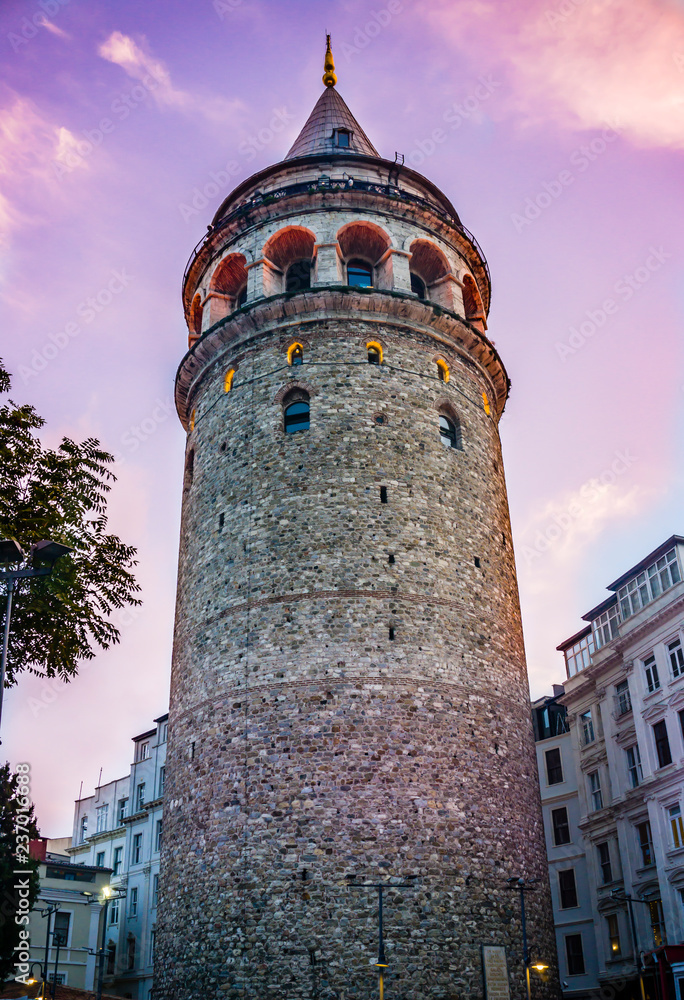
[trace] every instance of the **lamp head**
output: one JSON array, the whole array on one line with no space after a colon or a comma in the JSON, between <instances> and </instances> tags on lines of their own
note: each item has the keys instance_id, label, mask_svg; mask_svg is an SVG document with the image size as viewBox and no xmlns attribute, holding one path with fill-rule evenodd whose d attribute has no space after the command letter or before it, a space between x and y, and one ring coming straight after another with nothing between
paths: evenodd
<instances>
[{"instance_id":1,"label":"lamp head","mask_svg":"<svg viewBox=\"0 0 684 1000\"><path fill-rule=\"evenodd\" d=\"M15 539L0 539L0 563L5 563L18 564L23 562L26 558L25 554Z\"/></svg>"},{"instance_id":2,"label":"lamp head","mask_svg":"<svg viewBox=\"0 0 684 1000\"><path fill-rule=\"evenodd\" d=\"M49 540L44 540L38 542L32 546L32 561L34 566L46 565L51 566L61 557L73 551L71 547Z\"/></svg>"}]
</instances>

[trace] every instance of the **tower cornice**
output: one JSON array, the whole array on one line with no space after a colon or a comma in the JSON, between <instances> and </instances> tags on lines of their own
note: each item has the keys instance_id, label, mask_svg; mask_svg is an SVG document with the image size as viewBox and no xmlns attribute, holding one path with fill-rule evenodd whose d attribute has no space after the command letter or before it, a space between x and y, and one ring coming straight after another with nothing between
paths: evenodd
<instances>
[{"instance_id":1,"label":"tower cornice","mask_svg":"<svg viewBox=\"0 0 684 1000\"><path fill-rule=\"evenodd\" d=\"M190 420L191 399L198 384L226 347L246 344L255 337L260 338L288 328L331 319L378 323L413 332L417 330L429 336L441 347L447 347L455 353L475 364L490 386L494 411L498 420L503 411L510 387L510 382L502 361L493 345L486 336L457 314L432 303L416 299L413 295L393 290L363 289L335 285L319 287L298 293L285 293L258 300L223 319L207 330L186 354L179 365L175 382L175 401L180 420L187 430Z\"/></svg>"},{"instance_id":2,"label":"tower cornice","mask_svg":"<svg viewBox=\"0 0 684 1000\"><path fill-rule=\"evenodd\" d=\"M243 236L272 217L281 219L300 213L305 206L308 211L357 208L387 212L389 204L392 214L409 216L420 225L442 235L462 253L475 278L488 314L491 296L491 281L485 256L475 238L463 224L452 203L435 185L417 171L386 159L351 154L347 156L308 156L275 164L253 175L237 187L224 201L214 216L210 229L195 248L186 266L183 281L183 303L187 314L196 286L205 268L222 253L232 238ZM352 173L355 169L362 174L377 173L381 180L360 178ZM323 173L320 168L330 169L330 175Z\"/></svg>"}]
</instances>

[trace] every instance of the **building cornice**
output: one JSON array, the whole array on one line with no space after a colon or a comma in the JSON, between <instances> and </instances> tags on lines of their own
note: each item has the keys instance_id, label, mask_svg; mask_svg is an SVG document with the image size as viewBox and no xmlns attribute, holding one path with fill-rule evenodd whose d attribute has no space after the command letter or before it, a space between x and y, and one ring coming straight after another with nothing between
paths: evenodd
<instances>
[{"instance_id":1,"label":"building cornice","mask_svg":"<svg viewBox=\"0 0 684 1000\"><path fill-rule=\"evenodd\" d=\"M498 417L503 412L510 384L503 362L487 337L457 314L435 304L417 299L414 295L393 290L367 289L337 285L315 287L301 292L279 294L247 304L206 331L185 355L179 366L176 377L175 397L178 414L185 429L189 426L189 400L204 373L230 345L243 345L256 337L260 338L284 329L331 320L350 320L394 327L399 332L422 333L476 365L492 391L492 401Z\"/></svg>"}]
</instances>

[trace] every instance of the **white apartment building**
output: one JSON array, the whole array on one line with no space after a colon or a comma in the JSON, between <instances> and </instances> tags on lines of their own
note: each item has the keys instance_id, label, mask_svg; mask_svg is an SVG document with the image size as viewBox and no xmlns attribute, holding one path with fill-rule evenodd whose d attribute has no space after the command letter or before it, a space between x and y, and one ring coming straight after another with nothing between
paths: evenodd
<instances>
[{"instance_id":1,"label":"white apartment building","mask_svg":"<svg viewBox=\"0 0 684 1000\"><path fill-rule=\"evenodd\" d=\"M580 776L568 726L566 708L557 702L564 692L563 686L555 685L553 696L540 698L532 704L538 769L547 852L560 976L564 995L569 1000L588 1000L597 994L599 973L594 914L590 889L591 874L586 854L586 846L580 823L582 817L579 790ZM548 960L548 956L532 956L533 960Z\"/></svg>"},{"instance_id":2,"label":"white apartment building","mask_svg":"<svg viewBox=\"0 0 684 1000\"><path fill-rule=\"evenodd\" d=\"M597 987L609 987L614 996L655 1000L684 1000L684 584L684 538L674 535L607 587L612 595L583 616L588 625L557 647L565 655L567 679L560 702L567 707L571 755L577 763L578 828L584 840L590 905L594 916L594 941L588 927L578 929L568 947L568 934L559 943L561 977L570 992L583 989L596 952ZM577 864L576 878L584 879L583 865Z\"/></svg>"},{"instance_id":3,"label":"white apartment building","mask_svg":"<svg viewBox=\"0 0 684 1000\"><path fill-rule=\"evenodd\" d=\"M93 795L76 801L72 845L68 850L73 863L111 869L111 889L126 893L126 897L110 902L107 914L105 992L138 1000L150 1000L153 982L153 960L159 875L159 860L163 822L163 798L168 714L155 719L155 727L133 738L133 761L128 775L98 787Z\"/></svg>"}]
</instances>

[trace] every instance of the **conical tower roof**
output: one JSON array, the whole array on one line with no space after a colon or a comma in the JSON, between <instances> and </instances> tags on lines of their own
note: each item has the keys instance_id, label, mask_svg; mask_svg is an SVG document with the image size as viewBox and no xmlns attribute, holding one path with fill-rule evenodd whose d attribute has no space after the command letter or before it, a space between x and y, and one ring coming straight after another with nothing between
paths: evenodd
<instances>
[{"instance_id":1,"label":"conical tower roof","mask_svg":"<svg viewBox=\"0 0 684 1000\"><path fill-rule=\"evenodd\" d=\"M343 154L354 153L376 157L379 155L341 96L334 87L327 87L320 97L295 142L285 157L286 160L298 157L326 154ZM349 133L348 146L339 145L334 130L345 130Z\"/></svg>"},{"instance_id":2,"label":"conical tower roof","mask_svg":"<svg viewBox=\"0 0 684 1000\"><path fill-rule=\"evenodd\" d=\"M379 157L378 153L335 88L337 80L328 34L323 81L326 87L295 142L287 154L285 160L301 157L335 153L343 155L350 153Z\"/></svg>"}]
</instances>

